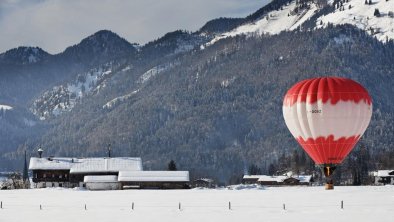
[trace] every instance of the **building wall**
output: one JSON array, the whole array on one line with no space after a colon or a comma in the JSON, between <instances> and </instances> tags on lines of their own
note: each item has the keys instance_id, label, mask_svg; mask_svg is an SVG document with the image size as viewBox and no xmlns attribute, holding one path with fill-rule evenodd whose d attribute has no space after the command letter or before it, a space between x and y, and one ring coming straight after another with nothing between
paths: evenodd
<instances>
[{"instance_id":1,"label":"building wall","mask_svg":"<svg viewBox=\"0 0 394 222\"><path fill-rule=\"evenodd\" d=\"M136 188L145 189L143 188L160 189L189 189L190 187L187 182L121 182L121 185L122 189L126 186Z\"/></svg>"},{"instance_id":2,"label":"building wall","mask_svg":"<svg viewBox=\"0 0 394 222\"><path fill-rule=\"evenodd\" d=\"M86 188L89 190L119 190L121 187L119 182L87 182L86 184Z\"/></svg>"}]
</instances>

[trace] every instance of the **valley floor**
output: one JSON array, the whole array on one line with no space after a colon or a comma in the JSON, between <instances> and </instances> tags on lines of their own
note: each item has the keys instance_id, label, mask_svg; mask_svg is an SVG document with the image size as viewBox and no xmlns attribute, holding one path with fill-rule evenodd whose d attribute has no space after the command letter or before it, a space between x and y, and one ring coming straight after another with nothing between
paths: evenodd
<instances>
[{"instance_id":1,"label":"valley floor","mask_svg":"<svg viewBox=\"0 0 394 222\"><path fill-rule=\"evenodd\" d=\"M207 190L203 189L181 190L137 190L115 191L87 191L68 189L43 189L0 191L0 199L3 207L0 211L0 222L27 221L87 222L98 221L169 221L173 222L180 221L306 221L386 221L394 217L394 186L368 187L335 187L335 190L327 191L322 187L309 187L255 188L241 189L237 187L231 190L225 189ZM344 203L344 209L340 209L342 199ZM231 202L231 210L229 210L229 202ZM131 209L134 201L134 210ZM286 210L282 209L284 203Z\"/></svg>"}]
</instances>

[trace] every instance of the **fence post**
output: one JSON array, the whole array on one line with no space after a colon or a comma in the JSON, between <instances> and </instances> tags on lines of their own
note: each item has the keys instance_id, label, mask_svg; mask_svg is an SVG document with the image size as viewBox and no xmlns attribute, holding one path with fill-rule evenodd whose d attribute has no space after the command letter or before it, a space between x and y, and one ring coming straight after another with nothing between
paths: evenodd
<instances>
[{"instance_id":1,"label":"fence post","mask_svg":"<svg viewBox=\"0 0 394 222\"><path fill-rule=\"evenodd\" d=\"M85 207L84 205L85 210L87 210L87 207L85 203Z\"/></svg>"},{"instance_id":2,"label":"fence post","mask_svg":"<svg viewBox=\"0 0 394 222\"><path fill-rule=\"evenodd\" d=\"M228 207L230 211L231 209L231 202L229 200Z\"/></svg>"},{"instance_id":3,"label":"fence post","mask_svg":"<svg viewBox=\"0 0 394 222\"><path fill-rule=\"evenodd\" d=\"M0 209L3 209L3 202L1 200L0 205Z\"/></svg>"},{"instance_id":4,"label":"fence post","mask_svg":"<svg viewBox=\"0 0 394 222\"><path fill-rule=\"evenodd\" d=\"M344 209L344 204L342 199L341 204L341 209Z\"/></svg>"},{"instance_id":5,"label":"fence post","mask_svg":"<svg viewBox=\"0 0 394 222\"><path fill-rule=\"evenodd\" d=\"M134 210L134 202L132 202L132 210Z\"/></svg>"},{"instance_id":6,"label":"fence post","mask_svg":"<svg viewBox=\"0 0 394 222\"><path fill-rule=\"evenodd\" d=\"M40 210L42 210L42 205L40 203Z\"/></svg>"},{"instance_id":7,"label":"fence post","mask_svg":"<svg viewBox=\"0 0 394 222\"><path fill-rule=\"evenodd\" d=\"M286 210L286 207L284 203L283 206L283 210Z\"/></svg>"},{"instance_id":8,"label":"fence post","mask_svg":"<svg viewBox=\"0 0 394 222\"><path fill-rule=\"evenodd\" d=\"M181 203L179 201L179 206L178 207L180 211L181 209Z\"/></svg>"}]
</instances>

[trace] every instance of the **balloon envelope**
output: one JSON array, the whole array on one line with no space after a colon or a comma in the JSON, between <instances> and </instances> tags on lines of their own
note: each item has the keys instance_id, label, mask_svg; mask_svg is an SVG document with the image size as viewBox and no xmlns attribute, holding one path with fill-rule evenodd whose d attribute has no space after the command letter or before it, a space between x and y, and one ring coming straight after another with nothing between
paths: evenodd
<instances>
[{"instance_id":1,"label":"balloon envelope","mask_svg":"<svg viewBox=\"0 0 394 222\"><path fill-rule=\"evenodd\" d=\"M284 98L283 105L283 114L285 122L291 133L316 164L324 165L341 163L353 148L365 131L370 121L372 113L372 101L366 89L358 83L350 79L335 77L323 77L304 80L297 83L289 89Z\"/></svg>"}]
</instances>

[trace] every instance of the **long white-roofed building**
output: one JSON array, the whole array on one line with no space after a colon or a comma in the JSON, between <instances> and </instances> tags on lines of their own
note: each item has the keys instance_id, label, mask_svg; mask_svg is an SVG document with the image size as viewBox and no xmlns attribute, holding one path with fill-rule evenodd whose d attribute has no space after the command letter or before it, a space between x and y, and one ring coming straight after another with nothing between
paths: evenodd
<instances>
[{"instance_id":1,"label":"long white-roofed building","mask_svg":"<svg viewBox=\"0 0 394 222\"><path fill-rule=\"evenodd\" d=\"M30 160L29 168L33 173L33 187L37 188L52 187L85 187L84 176L90 176L107 175L118 176L120 170L131 171L143 171L141 158L131 157L111 157L89 158L69 158L55 157L41 158L32 157Z\"/></svg>"},{"instance_id":2,"label":"long white-roofed building","mask_svg":"<svg viewBox=\"0 0 394 222\"><path fill-rule=\"evenodd\" d=\"M119 173L118 180L121 184L122 189L133 188L141 188L139 189L148 188L173 189L182 189L189 188L189 181L190 183L189 175L189 171L120 171Z\"/></svg>"}]
</instances>

